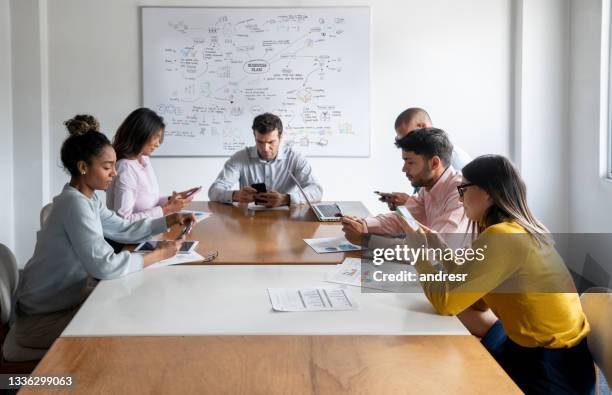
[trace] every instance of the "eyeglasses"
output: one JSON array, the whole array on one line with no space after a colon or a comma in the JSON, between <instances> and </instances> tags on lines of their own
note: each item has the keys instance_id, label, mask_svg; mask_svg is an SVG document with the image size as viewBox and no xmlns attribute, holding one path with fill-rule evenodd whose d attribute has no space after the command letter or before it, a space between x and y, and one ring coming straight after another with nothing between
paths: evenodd
<instances>
[{"instance_id":1,"label":"eyeglasses","mask_svg":"<svg viewBox=\"0 0 612 395\"><path fill-rule=\"evenodd\" d=\"M463 198L465 191L467 187L475 185L476 184L470 183L465 183L457 186L457 189L460 197Z\"/></svg>"}]
</instances>

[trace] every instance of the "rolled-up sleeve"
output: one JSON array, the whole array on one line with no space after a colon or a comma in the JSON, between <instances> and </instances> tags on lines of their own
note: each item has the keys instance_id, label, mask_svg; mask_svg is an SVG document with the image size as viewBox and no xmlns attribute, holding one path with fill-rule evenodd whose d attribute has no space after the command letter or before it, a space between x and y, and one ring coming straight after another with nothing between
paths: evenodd
<instances>
[{"instance_id":1,"label":"rolled-up sleeve","mask_svg":"<svg viewBox=\"0 0 612 395\"><path fill-rule=\"evenodd\" d=\"M227 160L223 168L216 179L210 187L208 192L208 196L211 201L214 201L226 203L232 203L233 199L232 200L233 189L235 185L239 183L240 179L240 172L245 162L244 153L243 151L239 151Z\"/></svg>"},{"instance_id":2,"label":"rolled-up sleeve","mask_svg":"<svg viewBox=\"0 0 612 395\"><path fill-rule=\"evenodd\" d=\"M370 217L366 218L366 223L368 228L368 232L372 233L389 234L400 234L404 232L401 226L401 220L395 212L381 214L375 217ZM423 199L421 195L417 194L418 195L409 196L408 200L405 205L414 218L420 223L425 223L426 218Z\"/></svg>"}]
</instances>

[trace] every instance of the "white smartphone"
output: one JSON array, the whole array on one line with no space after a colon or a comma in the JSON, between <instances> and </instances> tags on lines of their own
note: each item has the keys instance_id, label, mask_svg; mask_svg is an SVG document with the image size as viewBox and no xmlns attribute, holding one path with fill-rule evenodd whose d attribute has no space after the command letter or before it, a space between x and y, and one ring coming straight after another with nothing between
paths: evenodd
<instances>
[{"instance_id":1,"label":"white smartphone","mask_svg":"<svg viewBox=\"0 0 612 395\"><path fill-rule=\"evenodd\" d=\"M151 240L140 244L135 248L134 252L143 253L150 252L156 249L161 241L158 240ZM199 241L189 240L182 242L181 247L178 252L178 254L186 254L190 253L194 250Z\"/></svg>"},{"instance_id":2,"label":"white smartphone","mask_svg":"<svg viewBox=\"0 0 612 395\"><path fill-rule=\"evenodd\" d=\"M396 213L402 217L412 229L412 230L416 232L420 227L420 225L405 206L400 206L396 208Z\"/></svg>"}]
</instances>

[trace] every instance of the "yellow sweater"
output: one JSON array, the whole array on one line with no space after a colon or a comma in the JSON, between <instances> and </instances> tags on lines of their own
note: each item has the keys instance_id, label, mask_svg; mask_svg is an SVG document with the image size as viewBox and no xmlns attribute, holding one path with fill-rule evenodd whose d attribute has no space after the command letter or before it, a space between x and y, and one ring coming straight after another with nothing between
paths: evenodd
<instances>
[{"instance_id":1,"label":"yellow sweater","mask_svg":"<svg viewBox=\"0 0 612 395\"><path fill-rule=\"evenodd\" d=\"M453 262L442 262L447 273L467 274L464 282L433 282L421 281L426 296L440 314L453 315L461 312L481 299L488 305L501 321L509 338L519 345L526 347L566 348L575 346L588 334L589 328L571 277L561 258L552 245L539 245L518 223L505 222L488 227L474 242L472 248L484 248L484 260L457 265ZM415 266L419 273L437 273L428 261L418 261Z\"/></svg>"}]
</instances>

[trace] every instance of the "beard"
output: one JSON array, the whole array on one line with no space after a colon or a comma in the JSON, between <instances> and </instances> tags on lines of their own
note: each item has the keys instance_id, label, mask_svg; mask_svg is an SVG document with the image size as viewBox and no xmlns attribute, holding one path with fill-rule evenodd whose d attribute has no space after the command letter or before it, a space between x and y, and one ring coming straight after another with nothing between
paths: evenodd
<instances>
[{"instance_id":1,"label":"beard","mask_svg":"<svg viewBox=\"0 0 612 395\"><path fill-rule=\"evenodd\" d=\"M428 169L425 169L420 173L416 175L410 180L412 187L418 188L427 187L432 183L433 179L430 169L426 168Z\"/></svg>"}]
</instances>

